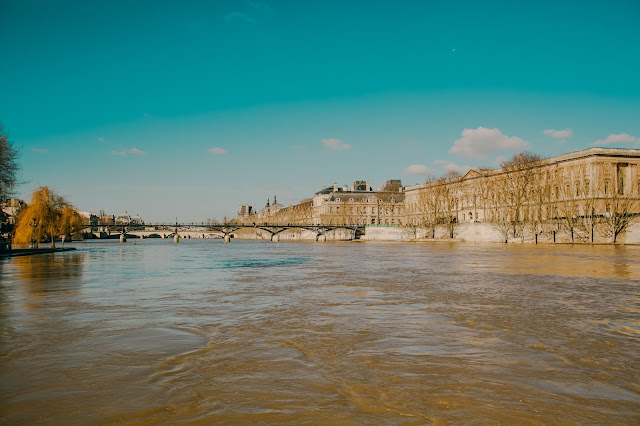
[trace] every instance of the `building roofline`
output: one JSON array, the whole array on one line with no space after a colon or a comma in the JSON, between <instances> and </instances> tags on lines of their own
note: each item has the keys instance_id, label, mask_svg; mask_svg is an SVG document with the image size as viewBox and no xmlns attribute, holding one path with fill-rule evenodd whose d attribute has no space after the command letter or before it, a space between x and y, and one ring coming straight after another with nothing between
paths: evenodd
<instances>
[{"instance_id":1,"label":"building roofline","mask_svg":"<svg viewBox=\"0 0 640 426\"><path fill-rule=\"evenodd\" d=\"M603 156L612 157L636 157L640 160L640 149L626 148L591 147L586 149L575 151L544 159L538 162L535 167L540 167L552 164L565 162L583 158ZM470 180L485 177L492 175L496 175L509 172L502 168L492 169L483 169L473 168L459 178L460 180L464 177L472 170L479 172L480 176L475 176L468 179ZM434 184L448 184L453 179L442 179L432 182L406 186L406 191L419 189Z\"/></svg>"}]
</instances>

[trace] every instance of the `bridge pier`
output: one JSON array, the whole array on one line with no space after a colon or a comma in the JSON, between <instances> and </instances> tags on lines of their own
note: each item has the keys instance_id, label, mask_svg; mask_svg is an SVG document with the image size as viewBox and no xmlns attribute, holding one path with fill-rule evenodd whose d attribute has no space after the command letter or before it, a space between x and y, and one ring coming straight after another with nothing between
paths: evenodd
<instances>
[{"instance_id":1,"label":"bridge pier","mask_svg":"<svg viewBox=\"0 0 640 426\"><path fill-rule=\"evenodd\" d=\"M126 238L125 234L121 234L119 238L119 242L122 243L126 242Z\"/></svg>"},{"instance_id":2,"label":"bridge pier","mask_svg":"<svg viewBox=\"0 0 640 426\"><path fill-rule=\"evenodd\" d=\"M326 235L324 234L319 234L318 236L317 234L316 241L321 242L325 242L326 240Z\"/></svg>"},{"instance_id":3,"label":"bridge pier","mask_svg":"<svg viewBox=\"0 0 640 426\"><path fill-rule=\"evenodd\" d=\"M272 242L279 242L279 235L277 234L272 234L271 239Z\"/></svg>"},{"instance_id":4,"label":"bridge pier","mask_svg":"<svg viewBox=\"0 0 640 426\"><path fill-rule=\"evenodd\" d=\"M223 240L224 243L230 243L231 239L229 234L225 234Z\"/></svg>"}]
</instances>

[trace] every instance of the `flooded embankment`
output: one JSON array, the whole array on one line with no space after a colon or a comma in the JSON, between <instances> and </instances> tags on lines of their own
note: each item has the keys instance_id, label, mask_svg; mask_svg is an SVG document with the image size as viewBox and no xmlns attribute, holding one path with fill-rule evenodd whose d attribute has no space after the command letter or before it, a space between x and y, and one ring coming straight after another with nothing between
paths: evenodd
<instances>
[{"instance_id":1,"label":"flooded embankment","mask_svg":"<svg viewBox=\"0 0 640 426\"><path fill-rule=\"evenodd\" d=\"M326 243L190 240L174 244L167 240L146 240L122 244L106 241L75 244L74 252L0 259L0 422L9 424L52 423L63 424L131 422L274 423L492 423L640 423L640 247L448 243Z\"/></svg>"}]
</instances>

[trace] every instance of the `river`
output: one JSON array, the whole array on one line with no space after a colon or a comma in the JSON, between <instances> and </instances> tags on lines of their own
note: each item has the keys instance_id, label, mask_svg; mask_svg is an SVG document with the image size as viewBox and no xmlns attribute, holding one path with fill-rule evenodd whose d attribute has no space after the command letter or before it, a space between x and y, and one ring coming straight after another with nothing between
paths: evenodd
<instances>
[{"instance_id":1,"label":"river","mask_svg":"<svg viewBox=\"0 0 640 426\"><path fill-rule=\"evenodd\" d=\"M8 424L163 423L338 423L342 424L555 423L640 423L640 247L435 243L276 243L257 241L183 240L177 245L166 239L120 243L109 241L77 243L75 252L0 259L0 422Z\"/></svg>"}]
</instances>

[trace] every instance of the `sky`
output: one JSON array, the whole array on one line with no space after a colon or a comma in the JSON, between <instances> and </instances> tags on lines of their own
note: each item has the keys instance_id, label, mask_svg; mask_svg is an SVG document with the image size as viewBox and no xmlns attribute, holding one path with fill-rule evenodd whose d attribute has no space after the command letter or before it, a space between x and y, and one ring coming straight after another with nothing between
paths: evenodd
<instances>
[{"instance_id":1,"label":"sky","mask_svg":"<svg viewBox=\"0 0 640 426\"><path fill-rule=\"evenodd\" d=\"M389 179L401 179L406 186L452 170L464 172L471 167L497 167L501 161L524 149L547 157L597 146L640 149L640 4L639 0L577 1L318 1L64 1L0 0L0 122L21 154L22 183L16 193L25 200L37 186L51 186L82 211L137 214L147 221L199 222L235 216L240 203L260 208L275 195L285 206L299 201L334 183L351 185L355 180L370 180L375 189Z\"/></svg>"}]
</instances>

